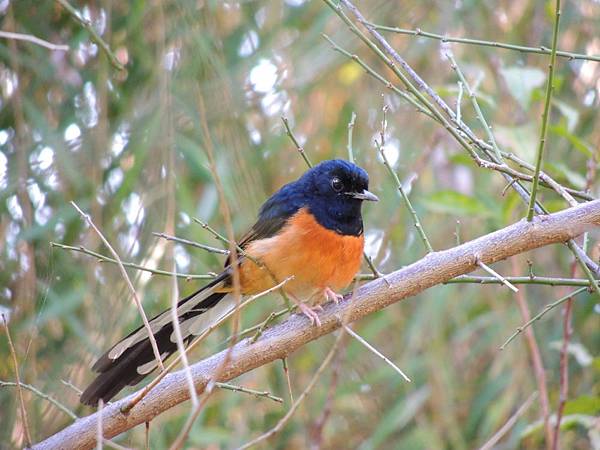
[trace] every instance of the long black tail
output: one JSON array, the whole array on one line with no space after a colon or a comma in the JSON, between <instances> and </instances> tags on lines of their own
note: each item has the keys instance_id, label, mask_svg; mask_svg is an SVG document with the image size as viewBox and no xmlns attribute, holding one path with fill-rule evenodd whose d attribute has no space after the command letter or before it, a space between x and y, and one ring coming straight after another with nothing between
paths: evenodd
<instances>
[{"instance_id":1,"label":"long black tail","mask_svg":"<svg viewBox=\"0 0 600 450\"><path fill-rule=\"evenodd\" d=\"M92 368L98 375L82 394L80 398L81 403L95 406L101 398L106 403L126 386L137 384L155 369L158 365L145 327L141 326L116 344L96 361ZM196 334L200 334L210 323L213 314L205 314L223 300L227 293L215 291L224 286L228 279L228 274L225 272L210 283L194 293L179 301L177 308L179 321L185 345L189 343ZM149 322L160 354L163 361L177 351L177 344L173 334L173 324L171 318L171 310L169 309L154 317Z\"/></svg>"}]
</instances>

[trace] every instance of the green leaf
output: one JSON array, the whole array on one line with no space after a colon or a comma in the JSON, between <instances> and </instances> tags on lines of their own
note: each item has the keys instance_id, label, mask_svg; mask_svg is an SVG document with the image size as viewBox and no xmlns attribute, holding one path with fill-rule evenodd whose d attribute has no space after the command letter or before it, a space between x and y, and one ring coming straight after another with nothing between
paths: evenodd
<instances>
[{"instance_id":1,"label":"green leaf","mask_svg":"<svg viewBox=\"0 0 600 450\"><path fill-rule=\"evenodd\" d=\"M585 396L585 395L566 402L565 407L564 414L582 414L595 415L600 412L600 397L596 396L597 397Z\"/></svg>"},{"instance_id":2,"label":"green leaf","mask_svg":"<svg viewBox=\"0 0 600 450\"><path fill-rule=\"evenodd\" d=\"M533 90L543 85L546 78L546 74L538 68L530 67L510 67L499 70L500 71L511 94L524 110L527 110L531 102L531 97Z\"/></svg>"},{"instance_id":3,"label":"green leaf","mask_svg":"<svg viewBox=\"0 0 600 450\"><path fill-rule=\"evenodd\" d=\"M493 212L481 201L477 198L454 191L440 191L430 196L424 200L425 206L430 210L435 212L451 214L455 216L484 216L488 217L493 216Z\"/></svg>"}]
</instances>

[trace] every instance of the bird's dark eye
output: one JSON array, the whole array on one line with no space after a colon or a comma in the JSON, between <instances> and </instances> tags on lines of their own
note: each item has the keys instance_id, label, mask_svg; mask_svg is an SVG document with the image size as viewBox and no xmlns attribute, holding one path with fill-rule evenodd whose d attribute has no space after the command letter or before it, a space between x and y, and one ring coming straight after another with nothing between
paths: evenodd
<instances>
[{"instance_id":1,"label":"bird's dark eye","mask_svg":"<svg viewBox=\"0 0 600 450\"><path fill-rule=\"evenodd\" d=\"M335 177L334 177L331 182L331 185L334 191L336 192L340 192L342 191L344 187L343 183L339 178Z\"/></svg>"}]
</instances>

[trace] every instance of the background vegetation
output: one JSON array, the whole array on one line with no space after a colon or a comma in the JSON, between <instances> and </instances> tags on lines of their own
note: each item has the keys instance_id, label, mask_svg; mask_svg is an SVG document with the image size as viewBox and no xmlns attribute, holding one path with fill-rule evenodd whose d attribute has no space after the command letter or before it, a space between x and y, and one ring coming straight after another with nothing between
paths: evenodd
<instances>
[{"instance_id":1,"label":"background vegetation","mask_svg":"<svg viewBox=\"0 0 600 450\"><path fill-rule=\"evenodd\" d=\"M281 185L298 177L307 168L286 134L280 118L284 114L312 161L347 157L348 124L354 111L353 149L356 161L370 173L372 189L382 201L365 207L367 251L380 271L386 273L422 257L426 251L373 143L381 128L383 104L389 105L386 155L401 179L434 249L443 249L503 227L526 216L526 206L499 174L477 168L448 132L367 74L353 61L333 50L321 32L392 80L394 74L350 32L324 2L90 1L73 2L126 68L120 71L59 1L0 1L1 30L30 34L71 48L66 52L12 39L0 39L0 309L8 316L22 380L57 399L78 415L90 414L63 380L83 389L92 378L90 364L108 346L140 321L118 268L85 255L51 246L52 242L109 253L68 202L73 201L87 211L124 260L169 270L175 260L178 272L204 274L220 270L223 257L158 239L152 232L166 232L218 247L212 235L191 220L197 216L224 232L217 192L204 150L211 140L238 237L253 223L258 206ZM472 448L482 445L540 388L526 340L520 337L501 352L499 346L524 320L515 294L502 285L442 285L357 323L354 329L402 368L414 381L408 384L356 341L350 339L284 430L267 443L274 448ZM537 148L549 56L481 46L450 44L501 147L533 164ZM532 1L364 1L358 6L369 19L380 24L535 47L551 45L554 2ZM559 58L555 70L555 85L544 170L566 186L599 194L595 178L599 144L600 62ZM189 447L233 448L270 429L289 408L285 373L279 363L246 374L238 383L286 398L284 405L227 390L214 393L189 436ZM561 433L562 448L581 449L600 446L600 371L597 297L585 292L572 305L572 334L568 348L568 398L564 413L569 418ZM387 33L386 37L419 74L454 108L460 89L439 40ZM600 3L586 0L564 4L557 48L592 55L600 55ZM557 308L533 328L546 373L550 412L558 408L563 317ZM503 275L529 275L528 259L536 275L582 277L565 247L554 245L494 266ZM539 448L546 445L539 394L496 448ZM24 392L31 436L35 442L66 426L72 419L41 397ZM334 341L329 336L308 346L287 360L294 394L302 391ZM22 447L24 437L15 388L0 388L0 447ZM130 271L149 315L169 306L172 279ZM176 439L190 411L186 403L152 421L149 434L151 448L165 448ZM522 285L519 294L533 314L573 288ZM281 298L272 295L243 313L243 327L257 323L282 306ZM230 328L224 327L191 355L193 361L221 348ZM0 339L0 380L15 381L7 339ZM114 440L126 446L143 447L145 436L142 426ZM541 189L541 199L551 212L569 206L549 189ZM462 97L462 118L484 137L465 92ZM189 293L203 281L180 281L181 294ZM587 247L594 261L600 254L594 234ZM205 120L211 136L202 131Z\"/></svg>"}]
</instances>

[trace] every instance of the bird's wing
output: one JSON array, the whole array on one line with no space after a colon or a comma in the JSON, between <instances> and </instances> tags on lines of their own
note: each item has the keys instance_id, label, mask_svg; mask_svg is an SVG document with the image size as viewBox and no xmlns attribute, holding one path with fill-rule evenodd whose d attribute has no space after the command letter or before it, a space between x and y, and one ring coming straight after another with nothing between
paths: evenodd
<instances>
[{"instance_id":1,"label":"bird's wing","mask_svg":"<svg viewBox=\"0 0 600 450\"><path fill-rule=\"evenodd\" d=\"M238 242L239 247L245 249L251 242L272 237L279 233L289 220L305 203L303 199L294 188L294 184L290 183L282 188L265 202L261 208L256 222L251 228ZM225 267L229 266L230 262L228 257L225 263Z\"/></svg>"}]
</instances>

